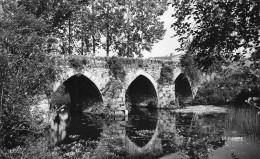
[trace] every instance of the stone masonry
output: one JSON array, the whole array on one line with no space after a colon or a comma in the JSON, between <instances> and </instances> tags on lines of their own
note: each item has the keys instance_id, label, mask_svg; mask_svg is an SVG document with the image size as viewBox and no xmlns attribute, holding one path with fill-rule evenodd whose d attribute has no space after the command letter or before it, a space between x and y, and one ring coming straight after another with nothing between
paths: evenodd
<instances>
[{"instance_id":1,"label":"stone masonry","mask_svg":"<svg viewBox=\"0 0 260 159\"><path fill-rule=\"evenodd\" d=\"M113 96L111 96L107 88L108 87L108 83L115 80L112 76L109 69L107 62L107 58L101 57L96 57L94 58L82 56L54 56L55 63L55 67L57 71L55 81L52 87L54 92L67 80L72 77L79 74L84 76L94 83L98 90L102 96L102 100L105 106L106 105L111 102L117 110L126 110L125 104L126 100L126 92L129 87L134 80L141 76L144 77L153 88L155 90L156 94L155 98L157 98L158 104L157 108L174 108L178 105L175 102L175 86L174 82L171 83L159 84L158 81L160 78L160 74L162 66L166 64L172 68L173 72L172 81L174 81L182 72L183 74L182 70L179 66L178 62L167 60L136 59L129 59L124 58L120 59L122 61L124 68L126 74L124 80L118 80L119 86L112 89L118 89L113 91L117 93ZM193 87L191 88L193 93L193 97L194 95Z\"/></svg>"}]
</instances>

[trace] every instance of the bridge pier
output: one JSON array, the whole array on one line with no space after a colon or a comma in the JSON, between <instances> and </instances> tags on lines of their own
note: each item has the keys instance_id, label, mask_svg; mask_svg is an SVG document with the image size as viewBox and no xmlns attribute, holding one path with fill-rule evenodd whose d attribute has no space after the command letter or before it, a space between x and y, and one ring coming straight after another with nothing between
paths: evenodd
<instances>
[{"instance_id":1,"label":"bridge pier","mask_svg":"<svg viewBox=\"0 0 260 159\"><path fill-rule=\"evenodd\" d=\"M174 88L175 90L175 85L171 84L166 84L168 85L159 85L158 92L158 108L175 108L179 106L177 104L176 106L175 97L175 93Z\"/></svg>"}]
</instances>

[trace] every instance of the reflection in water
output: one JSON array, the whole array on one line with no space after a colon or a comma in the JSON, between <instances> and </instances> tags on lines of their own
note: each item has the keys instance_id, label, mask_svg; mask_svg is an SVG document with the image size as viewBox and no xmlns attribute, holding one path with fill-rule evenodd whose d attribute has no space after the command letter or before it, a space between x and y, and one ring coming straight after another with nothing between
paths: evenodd
<instances>
[{"instance_id":1,"label":"reflection in water","mask_svg":"<svg viewBox=\"0 0 260 159\"><path fill-rule=\"evenodd\" d=\"M229 159L237 158L242 159L246 158L255 159L259 159L260 157L260 117L257 113L257 109L253 107L247 108L249 107L243 107L245 108L240 108L230 109L226 116L225 126L223 139L225 140L225 145L222 147L216 150L213 154L213 156L219 156L221 157L225 155ZM212 157L215 158L217 157Z\"/></svg>"},{"instance_id":2,"label":"reflection in water","mask_svg":"<svg viewBox=\"0 0 260 159\"><path fill-rule=\"evenodd\" d=\"M157 121L158 113L155 111L152 112L147 109L143 108L139 108L141 109L132 109L130 113L129 114L129 119L127 123L126 132L126 134L130 140L136 144L137 146L142 147L146 145L151 139L153 135L157 125Z\"/></svg>"},{"instance_id":3,"label":"reflection in water","mask_svg":"<svg viewBox=\"0 0 260 159\"><path fill-rule=\"evenodd\" d=\"M223 134L223 128L224 114L210 114L201 116L192 114L188 114L186 115L180 114L179 120L181 120L181 122L176 124L180 126L179 132L180 130L180 137L183 136L183 141L178 149L182 153L179 155L187 156L191 158L209 158L210 153L216 148L223 146L223 142L221 138ZM188 123L183 123L183 121L185 121Z\"/></svg>"},{"instance_id":4,"label":"reflection in water","mask_svg":"<svg viewBox=\"0 0 260 159\"><path fill-rule=\"evenodd\" d=\"M69 135L72 136L77 136L81 139L88 140L98 140L101 135L100 135L103 130L102 129L102 121L103 119L99 116L94 116L94 115L75 113L77 114L72 114L71 127L70 125L69 131Z\"/></svg>"},{"instance_id":5,"label":"reflection in water","mask_svg":"<svg viewBox=\"0 0 260 159\"><path fill-rule=\"evenodd\" d=\"M50 133L51 137L50 137L52 145L57 145L61 143L67 136L68 130L71 120L70 114L67 106L63 105L62 107L55 112L50 115Z\"/></svg>"},{"instance_id":6,"label":"reflection in water","mask_svg":"<svg viewBox=\"0 0 260 159\"><path fill-rule=\"evenodd\" d=\"M256 110L247 108L231 109L225 114L207 114L201 115L191 114L175 113L171 110L160 110L152 112L142 107L142 109L133 109L129 115L128 120L124 119L112 119L102 118L98 116L86 115L82 115L81 118L74 117L71 123L69 134L80 135L80 139L91 140L97 141L97 145L93 154L94 159L98 154L100 158L110 158L102 155L107 154L112 154L120 158L133 158L133 156L126 155L126 152L137 152L135 151L126 151L126 149L131 149L140 150L134 157L141 158L185 158L190 159L195 158L218 159L222 158L231 159L242 159L247 158L254 159L258 159L260 155L260 119L257 114ZM126 146L126 138L129 138L134 144ZM154 137L152 144L148 144ZM142 157L141 152L145 152ZM155 135L155 129L158 135ZM130 147L135 145L136 148ZM140 148L146 147L145 150Z\"/></svg>"}]
</instances>

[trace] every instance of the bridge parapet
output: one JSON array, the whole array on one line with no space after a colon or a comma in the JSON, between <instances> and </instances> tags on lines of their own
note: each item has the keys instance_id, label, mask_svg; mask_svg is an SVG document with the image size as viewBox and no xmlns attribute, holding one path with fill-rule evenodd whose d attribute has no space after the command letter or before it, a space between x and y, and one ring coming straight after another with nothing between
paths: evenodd
<instances>
[{"instance_id":1,"label":"bridge parapet","mask_svg":"<svg viewBox=\"0 0 260 159\"><path fill-rule=\"evenodd\" d=\"M57 66L71 66L71 64L76 63L83 65L87 66L85 67L96 68L108 68L107 61L110 58L104 57L95 57L79 55L53 55L49 57L55 59ZM134 69L143 68L143 69L148 68L152 69L161 68L163 64L165 64L176 67L179 67L179 62L174 61L170 60L149 59L131 58L125 58L117 57L126 68L130 68Z\"/></svg>"}]
</instances>

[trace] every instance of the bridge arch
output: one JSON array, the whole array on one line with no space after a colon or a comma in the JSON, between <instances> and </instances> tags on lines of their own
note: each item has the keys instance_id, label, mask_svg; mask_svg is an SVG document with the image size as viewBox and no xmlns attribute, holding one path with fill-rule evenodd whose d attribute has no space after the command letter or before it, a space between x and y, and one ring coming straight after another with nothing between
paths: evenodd
<instances>
[{"instance_id":1,"label":"bridge arch","mask_svg":"<svg viewBox=\"0 0 260 159\"><path fill-rule=\"evenodd\" d=\"M52 138L54 142L54 144L58 144L64 141L68 134L71 134L85 126L81 121L81 119L83 116L83 112L89 107L94 106L92 105L99 106L103 102L103 98L101 94L97 84L92 80L94 80L90 73L86 72L77 72L71 69L62 74L59 75L59 79L54 85L54 93L51 95L50 108L53 112L50 118Z\"/></svg>"},{"instance_id":2,"label":"bridge arch","mask_svg":"<svg viewBox=\"0 0 260 159\"><path fill-rule=\"evenodd\" d=\"M98 90L102 90L101 85L96 77L91 73L87 71L78 72L74 70L76 69L70 68L69 69L65 71L61 74L57 75L59 76L57 81L54 82L53 88L53 92L57 90L59 86L61 86L63 83L65 81L71 77L75 75L81 74L88 78L89 79L95 84L98 89Z\"/></svg>"},{"instance_id":3,"label":"bridge arch","mask_svg":"<svg viewBox=\"0 0 260 159\"><path fill-rule=\"evenodd\" d=\"M126 90L125 95L126 102L131 102L132 105L146 106L148 105L150 101L148 100L156 100L157 103L158 98L157 84L153 77L149 74L142 70L139 70L132 76L129 75L128 81L125 86Z\"/></svg>"},{"instance_id":4,"label":"bridge arch","mask_svg":"<svg viewBox=\"0 0 260 159\"><path fill-rule=\"evenodd\" d=\"M189 77L186 76L184 72L183 74L181 71L178 71L177 77L176 75L174 79L175 87L175 97L178 101L180 105L184 105L190 103L193 97L193 93L192 88Z\"/></svg>"},{"instance_id":5,"label":"bridge arch","mask_svg":"<svg viewBox=\"0 0 260 159\"><path fill-rule=\"evenodd\" d=\"M103 99L102 95L100 91L100 86L95 77L90 73L86 71L82 72L76 72L75 70L71 69L62 74L61 74L59 79L54 85L54 89L53 87L54 92L52 96L51 103L53 102L53 98L57 97L58 95L58 98L64 98L65 95L68 99L66 105L69 101L70 107L78 107L78 104L79 105L83 106L80 111L82 111L96 102L98 102L103 103Z\"/></svg>"}]
</instances>

